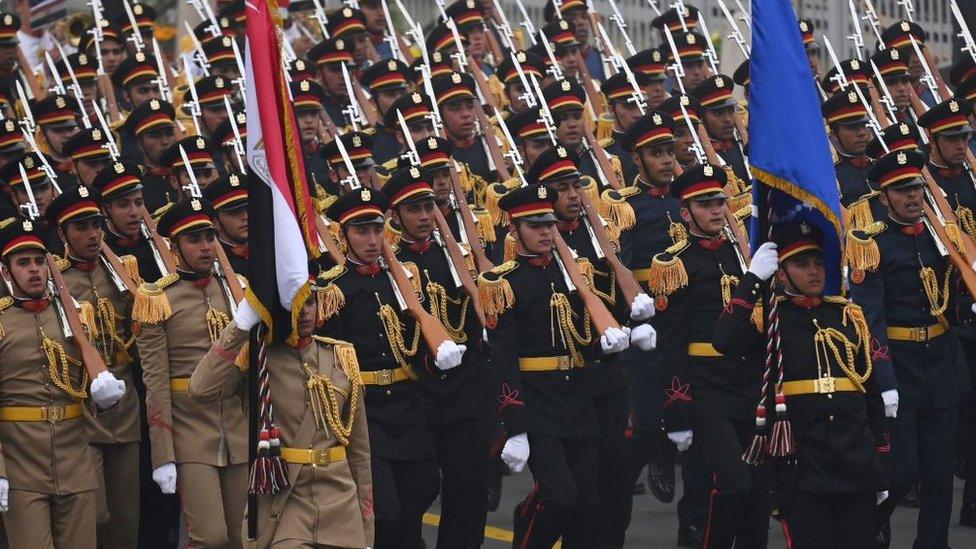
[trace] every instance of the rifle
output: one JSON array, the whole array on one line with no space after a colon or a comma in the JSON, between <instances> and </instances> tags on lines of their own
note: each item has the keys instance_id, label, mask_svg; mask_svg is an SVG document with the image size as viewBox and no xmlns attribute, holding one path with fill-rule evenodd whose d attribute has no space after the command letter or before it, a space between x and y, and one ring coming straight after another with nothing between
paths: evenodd
<instances>
[{"instance_id":1,"label":"rifle","mask_svg":"<svg viewBox=\"0 0 976 549\"><path fill-rule=\"evenodd\" d=\"M388 273L392 280L394 289L400 304L401 311L406 311L415 319L427 346L432 354L436 355L438 349L442 343L453 340L439 320L424 309L417 296L405 269L395 255L389 243L384 240L382 244L382 256L385 261Z\"/></svg>"},{"instance_id":2,"label":"rifle","mask_svg":"<svg viewBox=\"0 0 976 549\"><path fill-rule=\"evenodd\" d=\"M553 228L553 237L557 261L560 265L569 285L569 291L576 290L589 313L591 321L601 335L605 333L610 327L620 329L620 325L609 311L602 299L591 290L586 279L579 270L573 252L568 246L557 229Z\"/></svg>"}]
</instances>

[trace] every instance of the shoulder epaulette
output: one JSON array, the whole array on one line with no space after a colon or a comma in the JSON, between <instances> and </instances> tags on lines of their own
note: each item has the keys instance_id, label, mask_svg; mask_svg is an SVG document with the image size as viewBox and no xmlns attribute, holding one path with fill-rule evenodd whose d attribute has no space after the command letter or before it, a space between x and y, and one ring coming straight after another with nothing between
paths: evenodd
<instances>
[{"instance_id":1,"label":"shoulder epaulette","mask_svg":"<svg viewBox=\"0 0 976 549\"><path fill-rule=\"evenodd\" d=\"M59 271L63 272L68 269L71 265L70 261L58 255L54 255L56 265Z\"/></svg>"},{"instance_id":2,"label":"shoulder epaulette","mask_svg":"<svg viewBox=\"0 0 976 549\"><path fill-rule=\"evenodd\" d=\"M614 143L614 138L611 136L599 140L599 144L602 148L606 148L613 145Z\"/></svg>"},{"instance_id":3,"label":"shoulder epaulette","mask_svg":"<svg viewBox=\"0 0 976 549\"><path fill-rule=\"evenodd\" d=\"M334 361L343 371L353 383L361 384L358 360L354 345L350 342L323 336L313 335L312 338L321 343L332 346Z\"/></svg>"},{"instance_id":4,"label":"shoulder epaulette","mask_svg":"<svg viewBox=\"0 0 976 549\"><path fill-rule=\"evenodd\" d=\"M14 299L9 296L5 296L0 299L0 312L2 312L14 305Z\"/></svg>"},{"instance_id":5,"label":"shoulder epaulette","mask_svg":"<svg viewBox=\"0 0 976 549\"><path fill-rule=\"evenodd\" d=\"M340 277L348 271L346 265L338 264L320 274L317 279L328 283L320 290L319 303L319 313L323 321L327 320L339 312L345 306L345 297L340 287L334 283Z\"/></svg>"},{"instance_id":6,"label":"shoulder epaulette","mask_svg":"<svg viewBox=\"0 0 976 549\"><path fill-rule=\"evenodd\" d=\"M169 208L171 208L174 203L171 202L163 206L152 212L151 217L158 220Z\"/></svg>"},{"instance_id":7,"label":"shoulder epaulette","mask_svg":"<svg viewBox=\"0 0 976 549\"><path fill-rule=\"evenodd\" d=\"M625 199L641 192L639 188L633 187L626 187L621 189L608 189L601 194L601 199L598 208L600 215L616 226L619 230L624 231L628 230L634 226L636 222L636 215L632 206Z\"/></svg>"},{"instance_id":8,"label":"shoulder epaulette","mask_svg":"<svg viewBox=\"0 0 976 549\"><path fill-rule=\"evenodd\" d=\"M834 304L845 305L852 304L854 303L842 296L823 296L822 299L825 302Z\"/></svg>"},{"instance_id":9,"label":"shoulder epaulette","mask_svg":"<svg viewBox=\"0 0 976 549\"><path fill-rule=\"evenodd\" d=\"M511 260L503 263L479 275L477 282L480 300L486 316L486 321L490 328L497 325L497 318L499 314L512 308L515 304L515 296L510 284L504 277L518 267L517 261Z\"/></svg>"},{"instance_id":10,"label":"shoulder epaulette","mask_svg":"<svg viewBox=\"0 0 976 549\"><path fill-rule=\"evenodd\" d=\"M853 270L851 279L858 284L863 278L865 271L875 271L880 264L880 251L874 237L884 232L888 226L883 222L877 221L860 228L855 228L849 231L845 253L846 258Z\"/></svg>"},{"instance_id":11,"label":"shoulder epaulette","mask_svg":"<svg viewBox=\"0 0 976 549\"><path fill-rule=\"evenodd\" d=\"M871 209L870 199L880 193L877 191L871 191L850 204L847 209L850 215L850 226L855 229L864 228L875 222Z\"/></svg>"},{"instance_id":12,"label":"shoulder epaulette","mask_svg":"<svg viewBox=\"0 0 976 549\"><path fill-rule=\"evenodd\" d=\"M683 262L679 256L688 246L688 241L680 241L667 248L665 251L654 256L648 274L648 288L655 296L667 296L688 285L688 276Z\"/></svg>"},{"instance_id":13,"label":"shoulder epaulette","mask_svg":"<svg viewBox=\"0 0 976 549\"><path fill-rule=\"evenodd\" d=\"M164 290L179 279L179 274L171 273L162 277L154 283L148 282L143 282L134 296L132 319L137 322L143 323L156 324L166 321L172 314L171 304Z\"/></svg>"},{"instance_id":14,"label":"shoulder epaulette","mask_svg":"<svg viewBox=\"0 0 976 549\"><path fill-rule=\"evenodd\" d=\"M382 167L388 170L393 170L396 166L398 162L398 158L393 158L391 159L386 161L381 164Z\"/></svg>"},{"instance_id":15,"label":"shoulder epaulette","mask_svg":"<svg viewBox=\"0 0 976 549\"><path fill-rule=\"evenodd\" d=\"M318 277L324 281L333 282L348 271L348 268L344 265L338 264L321 273Z\"/></svg>"}]
</instances>

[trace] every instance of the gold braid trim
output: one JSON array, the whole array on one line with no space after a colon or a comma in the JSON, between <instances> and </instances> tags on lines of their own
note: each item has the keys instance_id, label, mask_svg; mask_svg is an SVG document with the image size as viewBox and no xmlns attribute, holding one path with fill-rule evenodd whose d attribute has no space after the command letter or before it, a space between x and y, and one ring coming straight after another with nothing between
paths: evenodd
<instances>
[{"instance_id":1,"label":"gold braid trim","mask_svg":"<svg viewBox=\"0 0 976 549\"><path fill-rule=\"evenodd\" d=\"M499 184L495 185L489 185L486 190L484 207L488 212L494 225L503 226L508 224L509 220L508 214L500 208L499 201L508 191L506 184Z\"/></svg>"},{"instance_id":2,"label":"gold braid trim","mask_svg":"<svg viewBox=\"0 0 976 549\"><path fill-rule=\"evenodd\" d=\"M120 318L112 302L107 298L98 298L96 312L101 334L109 337L104 342L103 356L108 364L129 364L133 359L127 351L135 339L131 337L129 342L124 341L118 333L117 326Z\"/></svg>"},{"instance_id":3,"label":"gold braid trim","mask_svg":"<svg viewBox=\"0 0 976 549\"><path fill-rule=\"evenodd\" d=\"M576 262L578 269L587 282L587 284L591 290L595 287L595 270L593 265L586 257L577 257Z\"/></svg>"},{"instance_id":4,"label":"gold braid trim","mask_svg":"<svg viewBox=\"0 0 976 549\"><path fill-rule=\"evenodd\" d=\"M600 215L606 219L612 224L617 226L622 232L631 229L636 223L636 215L633 208L625 199L620 197L619 194L604 192L601 196L598 207Z\"/></svg>"},{"instance_id":5,"label":"gold braid trim","mask_svg":"<svg viewBox=\"0 0 976 549\"><path fill-rule=\"evenodd\" d=\"M294 347L297 343L299 338L298 333L298 323L299 317L304 306L308 299L312 296L313 290L311 282L306 281L297 291L293 299L290 314L290 332L285 344ZM208 322L209 320L210 311L208 311ZM320 307L317 301L316 306Z\"/></svg>"},{"instance_id":6,"label":"gold braid trim","mask_svg":"<svg viewBox=\"0 0 976 549\"><path fill-rule=\"evenodd\" d=\"M964 231L974 238L976 238L976 220L974 217L973 211L967 207L959 205L956 210L956 216Z\"/></svg>"},{"instance_id":7,"label":"gold braid trim","mask_svg":"<svg viewBox=\"0 0 976 549\"><path fill-rule=\"evenodd\" d=\"M173 313L170 302L164 291L165 287L179 279L179 275L175 273L170 273L155 283L143 282L134 296L134 301L132 313L132 320L140 323L159 324L169 319Z\"/></svg>"},{"instance_id":8,"label":"gold braid trim","mask_svg":"<svg viewBox=\"0 0 976 549\"><path fill-rule=\"evenodd\" d=\"M869 236L863 237L858 236L854 231L849 231L845 251L845 256L851 267L854 269L866 271L873 271L877 269L880 264L880 251L875 240Z\"/></svg>"},{"instance_id":9,"label":"gold braid trim","mask_svg":"<svg viewBox=\"0 0 976 549\"><path fill-rule=\"evenodd\" d=\"M512 233L507 233L504 239L503 256L503 261L514 261L518 252L516 239Z\"/></svg>"},{"instance_id":10,"label":"gold braid trim","mask_svg":"<svg viewBox=\"0 0 976 549\"><path fill-rule=\"evenodd\" d=\"M309 398L309 402L317 429L330 431L341 445L345 446L349 444L355 420L355 416L362 389L360 384L352 381L345 421L342 416L342 400L340 396L345 397L347 393L334 384L329 376L313 373L307 363L303 363L302 367L308 377L305 384Z\"/></svg>"},{"instance_id":11,"label":"gold braid trim","mask_svg":"<svg viewBox=\"0 0 976 549\"><path fill-rule=\"evenodd\" d=\"M924 289L930 305L930 313L934 316L938 318L941 324L947 325L944 313L948 305L950 294L949 290L950 278L953 267L950 263L946 269L940 295L940 289L937 277L934 270L930 267L921 267L919 274Z\"/></svg>"},{"instance_id":12,"label":"gold braid trim","mask_svg":"<svg viewBox=\"0 0 976 549\"><path fill-rule=\"evenodd\" d=\"M419 347L420 329L419 325L416 326L413 339L409 348L406 344L403 335L404 326L395 310L388 304L381 304L378 314L383 324L392 351L397 362L402 366L406 366L408 358L414 356L417 352Z\"/></svg>"},{"instance_id":13,"label":"gold braid trim","mask_svg":"<svg viewBox=\"0 0 976 549\"><path fill-rule=\"evenodd\" d=\"M732 290L738 286L739 282L739 278L735 276L726 274L723 273L720 279L721 293L723 305L723 308L730 303Z\"/></svg>"},{"instance_id":14,"label":"gold braid trim","mask_svg":"<svg viewBox=\"0 0 976 549\"><path fill-rule=\"evenodd\" d=\"M53 383L71 397L79 399L87 398L88 375L87 370L81 367L81 362L68 355L60 343L49 338L44 334L43 330L39 329L41 337L41 348L46 357L49 368L49 375ZM79 367L81 371L81 387L77 389L71 385L70 370L71 366Z\"/></svg>"},{"instance_id":15,"label":"gold braid trim","mask_svg":"<svg viewBox=\"0 0 976 549\"><path fill-rule=\"evenodd\" d=\"M498 266L494 270L483 273L477 278L479 298L485 314L487 322L491 327L497 324L498 315L512 308L515 304L515 295L509 282L502 276L503 272L511 271L514 267L514 262L508 262Z\"/></svg>"},{"instance_id":16,"label":"gold braid trim","mask_svg":"<svg viewBox=\"0 0 976 549\"><path fill-rule=\"evenodd\" d=\"M554 338L557 331L572 359L572 363L582 365L584 362L577 345L588 346L592 340L592 336L588 310L584 309L583 319L584 325L583 335L579 333L572 320L576 315L566 295L558 292L553 292L550 302L551 327ZM555 340L552 345L555 346Z\"/></svg>"},{"instance_id":17,"label":"gold braid trim","mask_svg":"<svg viewBox=\"0 0 976 549\"><path fill-rule=\"evenodd\" d=\"M143 281L139 272L138 260L132 255L119 256L119 258L124 268L136 284L141 284Z\"/></svg>"},{"instance_id":18,"label":"gold braid trim","mask_svg":"<svg viewBox=\"0 0 976 549\"><path fill-rule=\"evenodd\" d=\"M216 343L219 338L220 334L226 326L230 323L230 319L227 314L221 311L214 309L207 299L207 310L205 318L211 343Z\"/></svg>"},{"instance_id":19,"label":"gold braid trim","mask_svg":"<svg viewBox=\"0 0 976 549\"><path fill-rule=\"evenodd\" d=\"M868 364L866 371L863 376L856 371L856 351L858 346L853 343L841 332L834 328L820 328L818 321L813 321L818 328L814 336L815 345L824 351L817 351L818 363L821 359L821 355L827 358L827 349L832 354L839 368L848 377L859 392L865 392L863 384L871 372L870 356L867 360ZM828 372L818 372L822 378L829 373L829 361L828 363ZM837 345L842 345L844 349L843 355ZM864 355L868 355L871 351L867 350ZM822 368L819 364L818 371Z\"/></svg>"},{"instance_id":20,"label":"gold braid trim","mask_svg":"<svg viewBox=\"0 0 976 549\"><path fill-rule=\"evenodd\" d=\"M854 202L849 206L848 210L850 217L850 227L853 229L860 229L874 222L873 216L868 198L863 198Z\"/></svg>"},{"instance_id":21,"label":"gold braid trim","mask_svg":"<svg viewBox=\"0 0 976 549\"><path fill-rule=\"evenodd\" d=\"M608 113L604 113L597 118L595 131L596 139L601 142L601 146L605 147L610 144L603 145L604 140L605 140L613 135L614 118Z\"/></svg>"},{"instance_id":22,"label":"gold braid trim","mask_svg":"<svg viewBox=\"0 0 976 549\"><path fill-rule=\"evenodd\" d=\"M392 246L396 246L400 239L402 231L393 226L391 219L387 219L384 225L384 238L388 244Z\"/></svg>"},{"instance_id":23,"label":"gold braid trim","mask_svg":"<svg viewBox=\"0 0 976 549\"><path fill-rule=\"evenodd\" d=\"M494 243L497 239L494 226L490 212L484 208L471 208L476 221L476 227L480 241L476 244L481 245L481 242L488 243Z\"/></svg>"},{"instance_id":24,"label":"gold braid trim","mask_svg":"<svg viewBox=\"0 0 976 549\"><path fill-rule=\"evenodd\" d=\"M688 240L688 235L687 228L681 223L676 222L671 219L670 212L665 212L669 222L668 234L672 241L672 244L676 244Z\"/></svg>"},{"instance_id":25,"label":"gold braid trim","mask_svg":"<svg viewBox=\"0 0 976 549\"><path fill-rule=\"evenodd\" d=\"M98 337L100 334L99 327L96 320L94 308L88 301L80 301L78 304L78 313L81 322L88 332L91 337Z\"/></svg>"},{"instance_id":26,"label":"gold braid trim","mask_svg":"<svg viewBox=\"0 0 976 549\"><path fill-rule=\"evenodd\" d=\"M456 343L464 343L467 339L467 335L464 329L470 297L465 293L461 299L453 299L448 296L445 287L431 280L428 273L427 293L429 300L431 314L439 319L449 334ZM451 323L448 312L448 303L459 306L461 311L456 325Z\"/></svg>"},{"instance_id":27,"label":"gold braid trim","mask_svg":"<svg viewBox=\"0 0 976 549\"><path fill-rule=\"evenodd\" d=\"M586 193L590 204L596 206L599 212L602 201L600 194L599 186L593 178L585 177L580 179L581 186L581 190Z\"/></svg>"},{"instance_id":28,"label":"gold braid trim","mask_svg":"<svg viewBox=\"0 0 976 549\"><path fill-rule=\"evenodd\" d=\"M648 276L648 286L651 293L656 296L672 294L679 289L687 286L689 282L688 276L682 260L674 253L666 251L653 257ZM669 249L678 247L680 244L676 244ZM683 246L686 243L679 243Z\"/></svg>"},{"instance_id":29,"label":"gold braid trim","mask_svg":"<svg viewBox=\"0 0 976 549\"><path fill-rule=\"evenodd\" d=\"M317 296L318 318L324 322L339 312L345 306L345 297L341 289L335 283L331 283L323 289L317 292Z\"/></svg>"},{"instance_id":30,"label":"gold braid trim","mask_svg":"<svg viewBox=\"0 0 976 549\"><path fill-rule=\"evenodd\" d=\"M416 263L403 261L401 263L404 269L409 275L411 286L416 294L420 294L422 285L419 269Z\"/></svg>"}]
</instances>

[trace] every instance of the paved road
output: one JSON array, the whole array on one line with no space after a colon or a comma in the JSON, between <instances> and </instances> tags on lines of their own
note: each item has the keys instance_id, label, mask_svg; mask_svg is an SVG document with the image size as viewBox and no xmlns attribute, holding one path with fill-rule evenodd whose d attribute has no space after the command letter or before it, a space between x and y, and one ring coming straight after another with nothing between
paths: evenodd
<instances>
[{"instance_id":1,"label":"paved road","mask_svg":"<svg viewBox=\"0 0 976 549\"><path fill-rule=\"evenodd\" d=\"M662 504L649 494L635 496L633 521L628 531L626 547L637 549L676 547L677 518L674 504ZM510 546L512 522L512 510L528 491L531 484L531 476L527 471L521 474L506 477L501 505L498 511L489 515L484 549L498 549ZM893 516L891 549L911 549L914 537L917 509L899 508ZM956 522L962 490L962 482L957 480L955 501L953 509L953 524L950 530L950 546L954 549L971 549L976 547L976 529L960 527ZM438 508L436 503L427 517L424 535L430 549L435 548L436 528L430 523L436 523ZM771 521L769 549L786 548L781 530L775 522ZM679 483L678 492L680 497L680 471L677 479Z\"/></svg>"}]
</instances>

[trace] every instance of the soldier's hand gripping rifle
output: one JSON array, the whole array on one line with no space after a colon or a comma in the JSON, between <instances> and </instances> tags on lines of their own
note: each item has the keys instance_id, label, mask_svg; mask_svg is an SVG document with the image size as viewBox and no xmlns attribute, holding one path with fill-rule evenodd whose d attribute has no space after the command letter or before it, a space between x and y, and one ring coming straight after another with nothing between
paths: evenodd
<instances>
[{"instance_id":1,"label":"soldier's hand gripping rifle","mask_svg":"<svg viewBox=\"0 0 976 549\"><path fill-rule=\"evenodd\" d=\"M56 308L64 336L72 340L80 352L83 365L91 380L96 379L100 373L108 371L101 354L89 340L87 331L81 320L78 310L79 306L70 293L55 259L50 252L45 251L45 257L49 272L49 278L47 282L48 290L52 297L52 301ZM19 167L22 181L28 199L26 204L20 206L31 224L38 222L39 212L25 168L21 163Z\"/></svg>"},{"instance_id":2,"label":"soldier's hand gripping rifle","mask_svg":"<svg viewBox=\"0 0 976 549\"><path fill-rule=\"evenodd\" d=\"M232 267L219 240L214 243L217 258L214 263L214 271L220 283L232 314L236 312L237 304L244 300L244 288ZM182 160L187 171L189 183L182 188L191 199L202 199L202 193L194 173L188 156L183 146L179 144L179 149Z\"/></svg>"}]
</instances>

